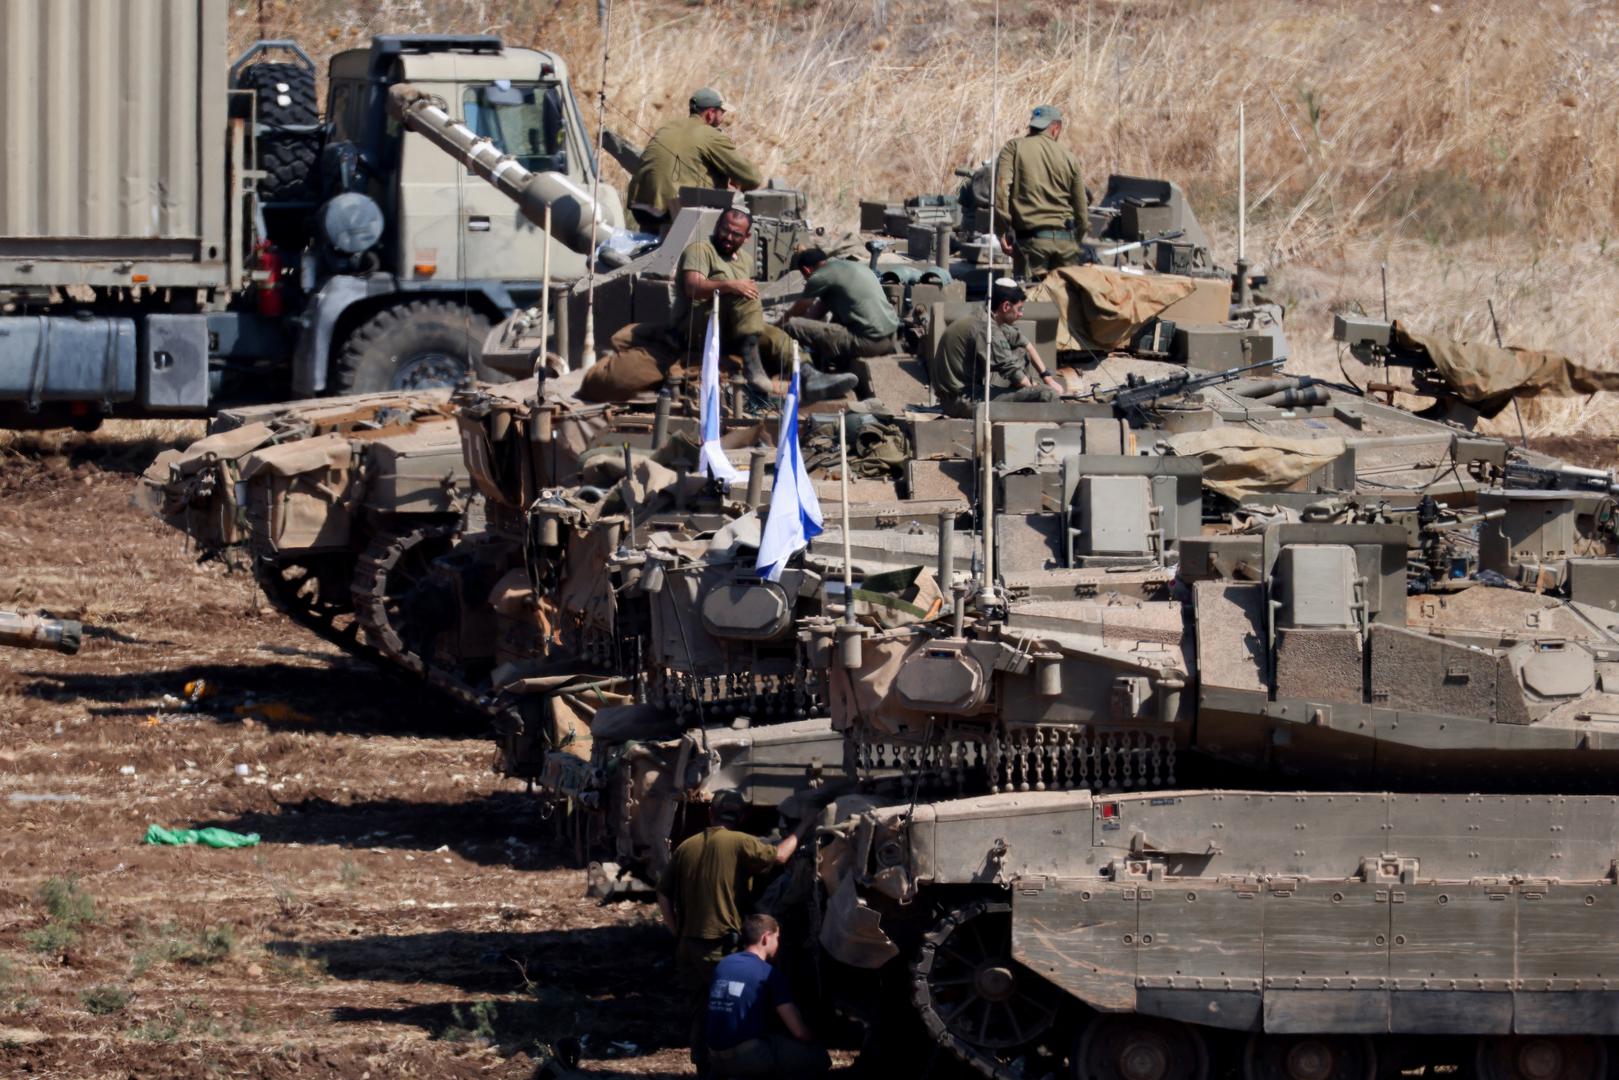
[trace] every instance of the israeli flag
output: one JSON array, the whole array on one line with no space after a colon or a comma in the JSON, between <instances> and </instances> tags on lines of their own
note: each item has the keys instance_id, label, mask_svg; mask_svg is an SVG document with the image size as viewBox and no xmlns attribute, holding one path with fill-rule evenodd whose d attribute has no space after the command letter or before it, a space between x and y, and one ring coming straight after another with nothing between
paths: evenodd
<instances>
[{"instance_id":1,"label":"israeli flag","mask_svg":"<svg viewBox=\"0 0 1619 1080\"><path fill-rule=\"evenodd\" d=\"M740 474L725 455L720 442L721 420L719 378L719 321L716 310L708 321L703 354L701 374L701 431L700 470L714 479L730 484L740 479Z\"/></svg>"},{"instance_id":2,"label":"israeli flag","mask_svg":"<svg viewBox=\"0 0 1619 1080\"><path fill-rule=\"evenodd\" d=\"M758 549L755 569L770 582L779 581L783 568L790 557L823 531L822 512L810 478L803 462L798 433L798 409L800 397L800 380L795 347L795 359L791 384L783 406L778 440L775 475L769 512Z\"/></svg>"}]
</instances>

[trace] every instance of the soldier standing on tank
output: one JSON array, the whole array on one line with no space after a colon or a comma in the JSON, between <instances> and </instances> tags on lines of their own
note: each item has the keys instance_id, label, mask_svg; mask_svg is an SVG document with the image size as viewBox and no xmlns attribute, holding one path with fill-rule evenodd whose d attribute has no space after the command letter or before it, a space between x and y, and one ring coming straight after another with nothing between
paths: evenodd
<instances>
[{"instance_id":1,"label":"soldier standing on tank","mask_svg":"<svg viewBox=\"0 0 1619 1080\"><path fill-rule=\"evenodd\" d=\"M629 184L626 200L641 231L660 234L669 224L671 207L682 187L722 188L733 186L743 190L759 187L763 179L760 168L743 156L721 126L728 107L719 91L705 87L695 92L689 100L689 116L661 126L647 146Z\"/></svg>"},{"instance_id":2,"label":"soldier standing on tank","mask_svg":"<svg viewBox=\"0 0 1619 1080\"><path fill-rule=\"evenodd\" d=\"M985 343L989 340L989 367L992 400L1007 402L1054 402L1063 388L1015 324L1022 315L1025 293L1014 280L1001 278L992 287L992 319L989 328L982 314L975 313L953 321L940 338L928 370L936 398L949 416L962 418L971 417L973 406L984 397Z\"/></svg>"},{"instance_id":3,"label":"soldier standing on tank","mask_svg":"<svg viewBox=\"0 0 1619 1080\"><path fill-rule=\"evenodd\" d=\"M734 208L721 214L711 237L692 242L683 252L678 267L682 298L673 327L688 352L701 351L707 320L717 298L721 349L742 357L746 384L759 394L768 395L773 388L768 371L786 375L791 364L792 342L782 330L766 323L757 283L753 281L754 264L750 246L752 217L744 211ZM802 373L802 401L811 402L843 395L858 382L853 374L827 376L807 365Z\"/></svg>"},{"instance_id":4,"label":"soldier standing on tank","mask_svg":"<svg viewBox=\"0 0 1619 1080\"><path fill-rule=\"evenodd\" d=\"M793 266L806 278L802 297L788 311L783 325L787 334L809 350L826 370L845 371L852 359L893 354L900 351L898 340L899 320L876 275L867 265L844 259L830 259L820 248L811 248L794 255Z\"/></svg>"},{"instance_id":5,"label":"soldier standing on tank","mask_svg":"<svg viewBox=\"0 0 1619 1080\"><path fill-rule=\"evenodd\" d=\"M736 951L754 879L787 862L799 846L799 833L790 834L775 845L739 830L746 804L738 791L718 791L710 805L711 825L702 832L686 839L676 848L658 884L658 900L664 923L676 937L676 973L691 1011L691 1057L700 1072L706 1071L705 1030L708 995L715 967L727 954Z\"/></svg>"},{"instance_id":6,"label":"soldier standing on tank","mask_svg":"<svg viewBox=\"0 0 1619 1080\"><path fill-rule=\"evenodd\" d=\"M1081 245L1087 226L1088 200L1079 161L1059 142L1064 123L1057 107L1043 104L1032 111L1026 136L1008 140L998 156L995 172L995 212L1002 235L1002 250L1014 256L1014 271L1021 279L1039 281L1052 270L1081 263Z\"/></svg>"}]
</instances>

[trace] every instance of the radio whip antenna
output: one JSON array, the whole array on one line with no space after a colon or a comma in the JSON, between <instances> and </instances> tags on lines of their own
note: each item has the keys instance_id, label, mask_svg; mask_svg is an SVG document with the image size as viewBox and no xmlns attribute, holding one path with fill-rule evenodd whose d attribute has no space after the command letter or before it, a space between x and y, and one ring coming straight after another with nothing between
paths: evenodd
<instances>
[{"instance_id":1,"label":"radio whip antenna","mask_svg":"<svg viewBox=\"0 0 1619 1080\"><path fill-rule=\"evenodd\" d=\"M591 191L593 213L600 215L599 193L605 130L606 88L609 69L612 0L598 0L598 14L602 27L602 67L598 95L597 129ZM596 362L594 315L595 252L593 248L587 255L587 296L581 365L587 369Z\"/></svg>"}]
</instances>

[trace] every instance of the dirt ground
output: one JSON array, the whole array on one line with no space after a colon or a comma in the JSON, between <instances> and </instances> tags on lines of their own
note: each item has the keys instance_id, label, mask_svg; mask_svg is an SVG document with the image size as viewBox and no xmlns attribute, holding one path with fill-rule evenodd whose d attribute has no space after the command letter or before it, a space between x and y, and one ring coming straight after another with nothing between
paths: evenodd
<instances>
[{"instance_id":1,"label":"dirt ground","mask_svg":"<svg viewBox=\"0 0 1619 1080\"><path fill-rule=\"evenodd\" d=\"M565 821L547 818L518 785L495 778L479 725L405 679L348 656L263 606L246 574L198 562L181 537L130 504L137 473L163 445L189 443L201 426L112 424L95 436L22 436L0 443L0 607L84 618L87 642L78 657L0 649L0 1074L8 1077L523 1078L545 1075L546 1045L567 1036L582 1040L586 1075L674 1076L688 1073L667 938L647 905L587 901ZM143 845L150 824L258 833L261 844L237 850ZM1612 466L1613 440L1566 436L1536 445L1582 464ZM209 687L194 707L185 707L188 685Z\"/></svg>"},{"instance_id":2,"label":"dirt ground","mask_svg":"<svg viewBox=\"0 0 1619 1080\"><path fill-rule=\"evenodd\" d=\"M196 563L180 536L129 504L135 475L162 444L137 426L110 424L94 437L27 437L0 444L0 606L84 617L87 641L78 657L0 649L0 1074L9 1077L448 1077L513 1078L539 1075L546 1042L569 1035L583 1039L587 1075L678 1075L686 1070L667 939L648 906L589 902L562 822L545 819L519 786L493 776L491 747L465 719L403 679L348 657L260 604L246 575ZM240 850L143 845L151 824L259 833L261 844ZM196 711L164 711L161 704L199 679L213 690ZM196 434L174 424L165 437L183 444Z\"/></svg>"}]
</instances>

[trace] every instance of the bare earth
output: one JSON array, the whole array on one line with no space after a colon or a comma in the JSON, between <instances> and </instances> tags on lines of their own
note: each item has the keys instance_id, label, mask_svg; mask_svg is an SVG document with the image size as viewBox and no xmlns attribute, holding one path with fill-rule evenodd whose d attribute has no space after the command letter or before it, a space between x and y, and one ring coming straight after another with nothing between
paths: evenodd
<instances>
[{"instance_id":1,"label":"bare earth","mask_svg":"<svg viewBox=\"0 0 1619 1080\"><path fill-rule=\"evenodd\" d=\"M585 899L566 824L544 818L518 785L495 778L479 728L407 682L347 656L257 603L247 575L196 563L178 535L128 504L135 474L155 447L112 435L0 446L0 606L86 617L86 645L78 657L0 649L0 1074L9 1077L532 1077L543 1060L540 1044L567 1035L584 1037L587 1074L674 1075L686 1071L666 935L642 905L601 906ZM149 824L259 832L264 843L240 850L143 846ZM159 712L159 702L200 678L218 690L194 712Z\"/></svg>"}]
</instances>

